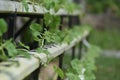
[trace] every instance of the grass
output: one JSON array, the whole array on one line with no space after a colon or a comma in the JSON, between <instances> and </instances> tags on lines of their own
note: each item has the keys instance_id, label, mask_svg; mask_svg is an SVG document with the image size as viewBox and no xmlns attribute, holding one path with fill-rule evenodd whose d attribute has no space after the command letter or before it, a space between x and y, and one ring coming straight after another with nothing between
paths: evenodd
<instances>
[{"instance_id":1,"label":"grass","mask_svg":"<svg viewBox=\"0 0 120 80\"><path fill-rule=\"evenodd\" d=\"M96 80L120 80L120 61L119 63L120 60L120 59L119 59L112 57L104 57L102 56L96 60L97 70L95 74L96 74Z\"/></svg>"},{"instance_id":2,"label":"grass","mask_svg":"<svg viewBox=\"0 0 120 80\"><path fill-rule=\"evenodd\" d=\"M91 35L89 39L89 42L96 45L100 46L101 48L105 50L107 49L108 50L112 50L110 49L115 50L120 50L120 35L119 37L120 33L120 30L115 29L111 29L99 30L94 29L91 33ZM97 70L95 74L96 74L96 80L120 80L120 59L119 59L112 57L107 57L101 56L96 60Z\"/></svg>"},{"instance_id":3,"label":"grass","mask_svg":"<svg viewBox=\"0 0 120 80\"><path fill-rule=\"evenodd\" d=\"M89 42L91 43L99 46L103 49L108 49L119 50L120 48L120 35L119 37L120 33L120 30L116 29L111 29L99 30L93 29L90 36Z\"/></svg>"}]
</instances>

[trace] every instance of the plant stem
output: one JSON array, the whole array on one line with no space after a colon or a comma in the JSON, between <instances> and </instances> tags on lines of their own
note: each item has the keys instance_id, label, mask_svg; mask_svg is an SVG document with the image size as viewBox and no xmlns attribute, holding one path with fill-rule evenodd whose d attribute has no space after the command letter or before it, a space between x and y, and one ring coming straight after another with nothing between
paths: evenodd
<instances>
[{"instance_id":1,"label":"plant stem","mask_svg":"<svg viewBox=\"0 0 120 80\"><path fill-rule=\"evenodd\" d=\"M2 37L0 37L0 47L2 44Z\"/></svg>"},{"instance_id":2,"label":"plant stem","mask_svg":"<svg viewBox=\"0 0 120 80\"><path fill-rule=\"evenodd\" d=\"M2 55L6 57L7 57L5 54L4 50L2 48L1 52L2 50Z\"/></svg>"},{"instance_id":3,"label":"plant stem","mask_svg":"<svg viewBox=\"0 0 120 80\"><path fill-rule=\"evenodd\" d=\"M41 48L43 48L45 39L42 39Z\"/></svg>"},{"instance_id":4,"label":"plant stem","mask_svg":"<svg viewBox=\"0 0 120 80\"><path fill-rule=\"evenodd\" d=\"M8 57L5 55L4 48L6 44L2 43L2 37L0 37L0 50L1 54L5 57Z\"/></svg>"},{"instance_id":5,"label":"plant stem","mask_svg":"<svg viewBox=\"0 0 120 80\"><path fill-rule=\"evenodd\" d=\"M5 46L5 44L1 44L0 46L0 50L2 50Z\"/></svg>"}]
</instances>

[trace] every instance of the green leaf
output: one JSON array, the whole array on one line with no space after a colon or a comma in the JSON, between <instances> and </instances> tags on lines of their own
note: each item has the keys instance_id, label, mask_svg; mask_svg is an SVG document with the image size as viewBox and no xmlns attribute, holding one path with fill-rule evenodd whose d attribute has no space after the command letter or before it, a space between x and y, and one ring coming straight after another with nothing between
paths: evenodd
<instances>
[{"instance_id":1,"label":"green leaf","mask_svg":"<svg viewBox=\"0 0 120 80\"><path fill-rule=\"evenodd\" d=\"M26 1L27 0L22 0L22 4L27 12L28 12L29 9L28 4Z\"/></svg>"},{"instance_id":2,"label":"green leaf","mask_svg":"<svg viewBox=\"0 0 120 80\"><path fill-rule=\"evenodd\" d=\"M7 26L6 22L2 19L0 19L0 38L3 34L4 33L7 31Z\"/></svg>"},{"instance_id":3,"label":"green leaf","mask_svg":"<svg viewBox=\"0 0 120 80\"><path fill-rule=\"evenodd\" d=\"M5 48L7 51L9 56L13 57L17 55L17 51L15 45L10 41L12 40L9 40L4 43L5 44Z\"/></svg>"},{"instance_id":4,"label":"green leaf","mask_svg":"<svg viewBox=\"0 0 120 80\"><path fill-rule=\"evenodd\" d=\"M49 13L46 13L44 16L44 20L47 27L50 27L50 30L55 30L60 26L60 22L61 20L59 16L53 15Z\"/></svg>"},{"instance_id":5,"label":"green leaf","mask_svg":"<svg viewBox=\"0 0 120 80\"><path fill-rule=\"evenodd\" d=\"M47 42L54 42L55 39L54 34L48 31L45 31L44 33L44 37Z\"/></svg>"},{"instance_id":6,"label":"green leaf","mask_svg":"<svg viewBox=\"0 0 120 80\"><path fill-rule=\"evenodd\" d=\"M29 46L27 46L21 42L19 42L19 44L20 46L25 48L29 50L30 49Z\"/></svg>"},{"instance_id":7,"label":"green leaf","mask_svg":"<svg viewBox=\"0 0 120 80\"><path fill-rule=\"evenodd\" d=\"M36 52L41 53L49 54L48 50L40 48L38 48L37 47Z\"/></svg>"},{"instance_id":8,"label":"green leaf","mask_svg":"<svg viewBox=\"0 0 120 80\"><path fill-rule=\"evenodd\" d=\"M78 5L76 3L72 2L68 2L68 3L64 3L66 4L62 6L70 13L73 13L75 11L73 10L80 9L80 6L78 9ZM69 7L68 5L69 4Z\"/></svg>"},{"instance_id":9,"label":"green leaf","mask_svg":"<svg viewBox=\"0 0 120 80\"><path fill-rule=\"evenodd\" d=\"M2 60L3 61L8 59L8 57L4 55L0 55L0 60Z\"/></svg>"},{"instance_id":10,"label":"green leaf","mask_svg":"<svg viewBox=\"0 0 120 80\"><path fill-rule=\"evenodd\" d=\"M79 75L76 75L72 73L66 73L66 75L68 79L69 80L80 80L78 76Z\"/></svg>"},{"instance_id":11,"label":"green leaf","mask_svg":"<svg viewBox=\"0 0 120 80\"><path fill-rule=\"evenodd\" d=\"M64 73L59 67L55 66L53 66L53 67L55 71L58 75L58 77L59 75L62 80L64 77Z\"/></svg>"},{"instance_id":12,"label":"green leaf","mask_svg":"<svg viewBox=\"0 0 120 80\"><path fill-rule=\"evenodd\" d=\"M30 25L30 29L34 31L38 31L38 32L42 30L42 26L41 25L36 23L33 23Z\"/></svg>"},{"instance_id":13,"label":"green leaf","mask_svg":"<svg viewBox=\"0 0 120 80\"><path fill-rule=\"evenodd\" d=\"M53 20L51 24L50 25L51 29L58 29L58 28L60 25L60 20L61 22L60 16L58 16L54 15L53 18Z\"/></svg>"},{"instance_id":14,"label":"green leaf","mask_svg":"<svg viewBox=\"0 0 120 80\"><path fill-rule=\"evenodd\" d=\"M55 2L54 0L41 0L41 2L46 9L49 10L52 8L54 8Z\"/></svg>"},{"instance_id":15,"label":"green leaf","mask_svg":"<svg viewBox=\"0 0 120 80\"><path fill-rule=\"evenodd\" d=\"M31 30L33 36L37 39L38 36L40 36L40 31L42 31L42 26L41 25L36 23L32 23L30 26L30 30Z\"/></svg>"},{"instance_id":16,"label":"green leaf","mask_svg":"<svg viewBox=\"0 0 120 80\"><path fill-rule=\"evenodd\" d=\"M45 23L47 27L52 23L54 22L52 22L53 20L53 16L49 13L45 13L44 18Z\"/></svg>"},{"instance_id":17,"label":"green leaf","mask_svg":"<svg viewBox=\"0 0 120 80\"><path fill-rule=\"evenodd\" d=\"M26 58L30 58L30 55L28 51L24 49L17 49L18 55L21 56L25 57Z\"/></svg>"},{"instance_id":18,"label":"green leaf","mask_svg":"<svg viewBox=\"0 0 120 80\"><path fill-rule=\"evenodd\" d=\"M57 32L55 32L45 31L43 35L44 35L44 39L49 43L51 42L56 43L60 43L62 41L59 35L58 36L59 32L57 35Z\"/></svg>"},{"instance_id":19,"label":"green leaf","mask_svg":"<svg viewBox=\"0 0 120 80\"><path fill-rule=\"evenodd\" d=\"M33 7L33 9L36 13L37 11L34 3L32 5Z\"/></svg>"},{"instance_id":20,"label":"green leaf","mask_svg":"<svg viewBox=\"0 0 120 80\"><path fill-rule=\"evenodd\" d=\"M81 62L79 61L81 60L75 59L71 61L71 65L74 70L79 74L81 74L83 66Z\"/></svg>"}]
</instances>

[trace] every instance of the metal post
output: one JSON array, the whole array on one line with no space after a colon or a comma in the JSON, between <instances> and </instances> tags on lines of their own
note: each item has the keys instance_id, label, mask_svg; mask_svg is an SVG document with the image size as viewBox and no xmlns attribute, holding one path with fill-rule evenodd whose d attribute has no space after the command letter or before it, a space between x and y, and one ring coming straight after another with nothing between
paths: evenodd
<instances>
[{"instance_id":1,"label":"metal post","mask_svg":"<svg viewBox=\"0 0 120 80\"><path fill-rule=\"evenodd\" d=\"M39 75L41 67L41 65L40 63L40 67L37 69L32 73L33 79L34 80L39 80ZM38 18L36 18L36 23L40 24L40 19ZM34 42L33 44L37 46L38 46L38 42Z\"/></svg>"},{"instance_id":2,"label":"metal post","mask_svg":"<svg viewBox=\"0 0 120 80\"><path fill-rule=\"evenodd\" d=\"M63 54L59 55L59 68L63 69L62 68L63 64L63 60L64 52ZM62 80L59 75L57 80Z\"/></svg>"},{"instance_id":3,"label":"metal post","mask_svg":"<svg viewBox=\"0 0 120 80\"><path fill-rule=\"evenodd\" d=\"M72 28L72 24L73 26L72 21L72 16L68 16L69 22L68 20L68 24L69 28Z\"/></svg>"},{"instance_id":4,"label":"metal post","mask_svg":"<svg viewBox=\"0 0 120 80\"><path fill-rule=\"evenodd\" d=\"M78 58L81 59L82 55L82 43L83 45L82 41L80 41L79 46L79 52L78 50L79 54L78 52Z\"/></svg>"},{"instance_id":5,"label":"metal post","mask_svg":"<svg viewBox=\"0 0 120 80\"><path fill-rule=\"evenodd\" d=\"M28 28L31 23L34 19L35 18L30 18L23 26L15 35L15 39L27 28Z\"/></svg>"},{"instance_id":6,"label":"metal post","mask_svg":"<svg viewBox=\"0 0 120 80\"><path fill-rule=\"evenodd\" d=\"M32 76L32 80L39 80L39 75L41 67L41 64L40 67L35 70L31 75Z\"/></svg>"},{"instance_id":7,"label":"metal post","mask_svg":"<svg viewBox=\"0 0 120 80\"><path fill-rule=\"evenodd\" d=\"M72 49L72 59L76 58L75 57L75 45Z\"/></svg>"},{"instance_id":8,"label":"metal post","mask_svg":"<svg viewBox=\"0 0 120 80\"><path fill-rule=\"evenodd\" d=\"M73 25L72 18L73 20L72 16L67 17L69 18L69 20L68 24L69 28L72 28ZM76 58L75 57L75 45L72 49L72 59Z\"/></svg>"},{"instance_id":9,"label":"metal post","mask_svg":"<svg viewBox=\"0 0 120 80\"><path fill-rule=\"evenodd\" d=\"M86 35L86 40L89 41L90 33L87 37ZM88 49L89 48L85 47L85 51L88 51Z\"/></svg>"},{"instance_id":10,"label":"metal post","mask_svg":"<svg viewBox=\"0 0 120 80\"><path fill-rule=\"evenodd\" d=\"M36 18L36 23L40 24L40 19L38 18Z\"/></svg>"},{"instance_id":11,"label":"metal post","mask_svg":"<svg viewBox=\"0 0 120 80\"><path fill-rule=\"evenodd\" d=\"M63 16L59 17L61 18L60 27L59 25L59 30L62 30L62 26L63 20Z\"/></svg>"},{"instance_id":12,"label":"metal post","mask_svg":"<svg viewBox=\"0 0 120 80\"><path fill-rule=\"evenodd\" d=\"M81 59L82 55L82 44L83 44L81 40L79 44L79 45L78 58L79 59ZM81 24L79 16L75 16L75 19L76 25L80 25Z\"/></svg>"},{"instance_id":13,"label":"metal post","mask_svg":"<svg viewBox=\"0 0 120 80\"><path fill-rule=\"evenodd\" d=\"M76 20L76 24L79 25L81 24L79 17L80 16L75 16Z\"/></svg>"},{"instance_id":14,"label":"metal post","mask_svg":"<svg viewBox=\"0 0 120 80\"><path fill-rule=\"evenodd\" d=\"M9 16L8 21L8 28L7 39L13 38L14 40L14 36L15 34L14 35L15 31L16 21L16 15L17 17L16 13L15 11L15 13L11 13Z\"/></svg>"},{"instance_id":15,"label":"metal post","mask_svg":"<svg viewBox=\"0 0 120 80\"><path fill-rule=\"evenodd\" d=\"M62 68L63 64L63 59L64 53L60 55L59 56L59 68L63 69ZM61 20L59 28L59 30L63 31L62 30L63 18L63 16L61 16ZM58 80L62 80L59 75L57 79Z\"/></svg>"}]
</instances>

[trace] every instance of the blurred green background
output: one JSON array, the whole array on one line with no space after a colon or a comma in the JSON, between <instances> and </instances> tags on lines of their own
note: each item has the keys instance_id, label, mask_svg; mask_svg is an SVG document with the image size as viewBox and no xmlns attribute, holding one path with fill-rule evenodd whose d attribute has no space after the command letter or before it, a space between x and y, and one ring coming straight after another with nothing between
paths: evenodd
<instances>
[{"instance_id":1,"label":"blurred green background","mask_svg":"<svg viewBox=\"0 0 120 80\"><path fill-rule=\"evenodd\" d=\"M103 30L96 29L94 28L91 32L89 42L90 40L90 43L100 46L103 50L120 50L120 30L115 28L116 29L112 29L108 28Z\"/></svg>"},{"instance_id":2,"label":"blurred green background","mask_svg":"<svg viewBox=\"0 0 120 80\"><path fill-rule=\"evenodd\" d=\"M113 50L117 51L120 50L120 35L119 37L120 31L117 29L108 29L102 30L102 31L97 29L93 29L91 33L89 41L90 41L90 43L100 46L102 49L103 50ZM96 75L96 80L120 80L120 58L115 58L114 56L112 57L107 57L102 55L96 60L97 70L95 73ZM113 54L115 54L114 52Z\"/></svg>"},{"instance_id":3,"label":"blurred green background","mask_svg":"<svg viewBox=\"0 0 120 80\"><path fill-rule=\"evenodd\" d=\"M98 19L98 23L102 24L100 25L95 25L93 29L89 38L89 42L96 45L100 46L103 51L105 50L112 51L110 50L115 51L116 51L116 52L120 50L120 25L119 27L120 21L120 0L85 0L86 2L86 13L87 11L86 15L88 14L92 14L94 16L95 14L95 16L97 15L98 16L102 14L103 16L104 14L103 19L102 18L100 22ZM109 57L102 55L96 60L97 70L95 73L96 75L96 80L120 80L120 58L117 58L113 56ZM96 20L97 19L93 20L93 22L96 22ZM106 20L107 23L106 24L104 20ZM116 56L116 53L112 53L115 54ZM98 17L94 17L96 18ZM91 20L92 22L92 18Z\"/></svg>"},{"instance_id":4,"label":"blurred green background","mask_svg":"<svg viewBox=\"0 0 120 80\"><path fill-rule=\"evenodd\" d=\"M115 14L113 15L119 15L120 17L120 9L119 11L120 7L120 3L119 5L120 1L120 0L85 0L87 4L86 7L87 11L91 13L98 13L96 14L104 13L110 11L113 13Z\"/></svg>"}]
</instances>

